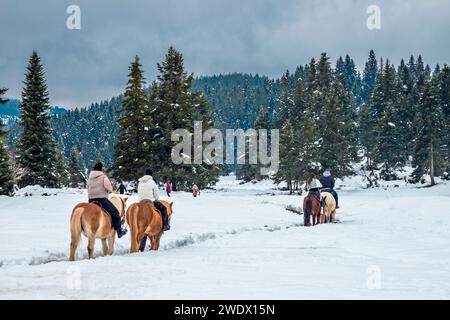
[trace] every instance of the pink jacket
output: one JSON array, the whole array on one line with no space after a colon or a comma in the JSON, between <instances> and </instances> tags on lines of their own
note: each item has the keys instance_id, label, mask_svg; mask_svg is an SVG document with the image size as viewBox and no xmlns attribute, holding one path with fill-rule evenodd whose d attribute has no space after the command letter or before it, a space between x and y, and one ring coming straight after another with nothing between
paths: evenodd
<instances>
[{"instance_id":1,"label":"pink jacket","mask_svg":"<svg viewBox=\"0 0 450 320\"><path fill-rule=\"evenodd\" d=\"M113 191L111 183L107 176L101 171L91 171L87 185L88 199L103 198L108 198L108 193Z\"/></svg>"}]
</instances>

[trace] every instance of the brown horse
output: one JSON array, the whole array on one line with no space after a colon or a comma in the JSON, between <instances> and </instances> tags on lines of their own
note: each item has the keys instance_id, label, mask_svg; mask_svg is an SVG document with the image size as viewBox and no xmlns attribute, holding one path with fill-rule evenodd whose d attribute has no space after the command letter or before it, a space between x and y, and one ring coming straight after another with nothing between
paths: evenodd
<instances>
[{"instance_id":1,"label":"brown horse","mask_svg":"<svg viewBox=\"0 0 450 320\"><path fill-rule=\"evenodd\" d=\"M161 213L155 208L151 201L144 200L133 204L127 209L126 215L126 219L130 229L130 235L131 245L130 252L132 253L144 250L147 237L150 237L151 246L150 250L158 250L161 237L163 233L163 222ZM169 221L170 221L173 211L173 203L163 200L159 201L166 207Z\"/></svg>"},{"instance_id":2,"label":"brown horse","mask_svg":"<svg viewBox=\"0 0 450 320\"><path fill-rule=\"evenodd\" d=\"M316 196L312 195L307 195L304 199L303 203L304 221L304 226L310 226L311 224L311 215L313 219L313 226L319 223L320 223L320 219L322 214L322 210L320 201Z\"/></svg>"},{"instance_id":3,"label":"brown horse","mask_svg":"<svg viewBox=\"0 0 450 320\"><path fill-rule=\"evenodd\" d=\"M321 217L321 223L324 223L324 219L325 217L325 222L331 223L329 222L335 223L336 203L335 199L331 193L329 192L321 192L321 197L325 203L325 205L323 209L323 213L324 213Z\"/></svg>"},{"instance_id":4,"label":"brown horse","mask_svg":"<svg viewBox=\"0 0 450 320\"><path fill-rule=\"evenodd\" d=\"M82 233L88 238L88 247L87 247L89 259L94 258L94 247L96 239L101 239L103 252L104 255L112 255L114 250L114 246L116 231L113 229L111 216L99 206L93 203L81 203L76 205L72 211L70 226L71 236L70 261L74 261L75 259L77 249ZM122 222L124 220L127 196L123 198L119 196L113 195L110 196L110 200L119 211Z\"/></svg>"}]
</instances>

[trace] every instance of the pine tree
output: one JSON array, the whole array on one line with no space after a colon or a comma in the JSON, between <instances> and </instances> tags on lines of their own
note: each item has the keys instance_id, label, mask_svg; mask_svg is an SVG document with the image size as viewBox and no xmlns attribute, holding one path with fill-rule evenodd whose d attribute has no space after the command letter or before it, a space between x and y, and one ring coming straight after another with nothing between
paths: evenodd
<instances>
[{"instance_id":1,"label":"pine tree","mask_svg":"<svg viewBox=\"0 0 450 320\"><path fill-rule=\"evenodd\" d=\"M304 114L301 124L300 129L297 131L295 133L298 143L299 156L295 172L295 181L299 184L305 181L311 172L319 173L319 169L317 160L319 156L318 153L318 149L319 145L315 142L316 135L316 131L315 120L311 111L307 109Z\"/></svg>"},{"instance_id":2,"label":"pine tree","mask_svg":"<svg viewBox=\"0 0 450 320\"><path fill-rule=\"evenodd\" d=\"M13 175L11 167L10 157L9 152L6 145L6 140L5 140L7 132L4 129L4 125L1 118L0 120L0 195L10 195L13 189L14 184ZM8 102L4 99L2 97L8 89L0 88L0 108L2 104Z\"/></svg>"},{"instance_id":3,"label":"pine tree","mask_svg":"<svg viewBox=\"0 0 450 320\"><path fill-rule=\"evenodd\" d=\"M336 177L341 177L351 173L351 163L354 159L352 149L355 147L347 134L347 125L350 125L345 117L345 110L348 106L348 94L345 89L339 81L334 81L330 91L326 96L323 114L318 124L318 130L320 130L320 142L319 157L322 167L331 167Z\"/></svg>"},{"instance_id":4,"label":"pine tree","mask_svg":"<svg viewBox=\"0 0 450 320\"><path fill-rule=\"evenodd\" d=\"M213 121L206 98L202 92L195 92L191 90L193 77L185 72L182 54L172 47L170 47L163 62L157 64L158 72L156 93L152 100L152 109L159 131L158 140L155 146L155 152L158 158L158 166L159 176L171 179L174 189L189 190L192 183L195 183L201 188L214 184L218 181L218 177L223 168L219 165L204 163L200 164L190 163L192 164L178 165L171 162L171 153L173 144L171 140L171 135L174 129L185 129L193 133L194 121L202 121L202 130L204 131L213 127Z\"/></svg>"},{"instance_id":5,"label":"pine tree","mask_svg":"<svg viewBox=\"0 0 450 320\"><path fill-rule=\"evenodd\" d=\"M361 93L361 97L364 103L368 103L369 100L372 95L374 87L377 74L377 62L375 54L373 50L371 50L363 72L362 83Z\"/></svg>"},{"instance_id":6,"label":"pine tree","mask_svg":"<svg viewBox=\"0 0 450 320\"><path fill-rule=\"evenodd\" d=\"M67 187L69 184L69 169L64 156L63 150L61 145L58 145L55 156L55 171L57 175L59 184L58 183L58 187Z\"/></svg>"},{"instance_id":7,"label":"pine tree","mask_svg":"<svg viewBox=\"0 0 450 320\"><path fill-rule=\"evenodd\" d=\"M415 169L412 174L413 180L418 182L425 174L429 174L431 179L431 185L435 185L435 175L442 167L443 158L442 151L442 139L444 126L442 110L437 97L436 89L430 82L426 82L421 97L417 116L415 126L417 128L416 135L414 152L413 165Z\"/></svg>"},{"instance_id":8,"label":"pine tree","mask_svg":"<svg viewBox=\"0 0 450 320\"><path fill-rule=\"evenodd\" d=\"M86 180L84 172L85 171L80 161L79 152L76 147L73 147L71 151L71 152L68 169L69 173L69 187L74 188L84 188L86 185Z\"/></svg>"},{"instance_id":9,"label":"pine tree","mask_svg":"<svg viewBox=\"0 0 450 320\"><path fill-rule=\"evenodd\" d=\"M384 180L393 180L397 179L395 171L403 167L405 159L400 151L403 149L402 132L400 127L401 119L399 119L400 115L392 102L388 102L387 108L385 113L379 122L378 129L378 136L375 155L375 162L381 164L381 175Z\"/></svg>"},{"instance_id":10,"label":"pine tree","mask_svg":"<svg viewBox=\"0 0 450 320\"><path fill-rule=\"evenodd\" d=\"M294 106L294 100L289 85L289 79L290 75L288 70L282 77L281 80L281 94L278 101L277 112L277 125L279 128L283 126L287 120L290 120L293 114Z\"/></svg>"},{"instance_id":11,"label":"pine tree","mask_svg":"<svg viewBox=\"0 0 450 320\"><path fill-rule=\"evenodd\" d=\"M19 154L19 160L23 170L19 182L19 186L34 185L40 185L44 187L55 187L58 185L57 176L55 173L55 152L56 144L52 137L52 131L49 125L50 118L49 113L49 98L43 68L38 54L34 51L30 58L27 70L22 93L21 112L20 124L22 132L18 146Z\"/></svg>"},{"instance_id":12,"label":"pine tree","mask_svg":"<svg viewBox=\"0 0 450 320\"><path fill-rule=\"evenodd\" d=\"M114 175L119 179L125 181L136 181L144 173L145 168L149 166L147 147L151 139L148 132L150 127L153 127L147 94L144 87L145 81L140 61L137 55L129 68L129 78L122 101L122 108L118 111L119 117L117 121L120 127L115 146L115 157L113 167Z\"/></svg>"},{"instance_id":13,"label":"pine tree","mask_svg":"<svg viewBox=\"0 0 450 320\"><path fill-rule=\"evenodd\" d=\"M295 135L293 127L288 119L281 130L280 141L280 146L279 151L280 163L278 172L275 174L274 179L275 183L279 183L285 181L290 192L292 195L294 188L294 184L296 177L296 170L298 165L299 159L299 152L297 143L295 139Z\"/></svg>"}]
</instances>

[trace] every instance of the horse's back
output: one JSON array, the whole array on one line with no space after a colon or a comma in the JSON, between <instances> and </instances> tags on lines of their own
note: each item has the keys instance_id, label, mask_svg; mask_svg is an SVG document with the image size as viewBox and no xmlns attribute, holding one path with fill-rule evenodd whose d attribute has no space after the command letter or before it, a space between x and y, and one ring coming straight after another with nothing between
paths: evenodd
<instances>
[{"instance_id":1,"label":"horse's back","mask_svg":"<svg viewBox=\"0 0 450 320\"><path fill-rule=\"evenodd\" d=\"M84 202L76 205L72 212L72 221L75 215L79 216L81 220L83 231L88 232L94 233L97 238L104 238L108 236L112 229L111 218L108 213L104 211L101 207L95 204L91 203Z\"/></svg>"},{"instance_id":2,"label":"horse's back","mask_svg":"<svg viewBox=\"0 0 450 320\"><path fill-rule=\"evenodd\" d=\"M321 196L324 197L325 197L325 201L328 207L333 210L336 208L336 202L334 197L330 192L324 191L326 192L321 192Z\"/></svg>"}]
</instances>

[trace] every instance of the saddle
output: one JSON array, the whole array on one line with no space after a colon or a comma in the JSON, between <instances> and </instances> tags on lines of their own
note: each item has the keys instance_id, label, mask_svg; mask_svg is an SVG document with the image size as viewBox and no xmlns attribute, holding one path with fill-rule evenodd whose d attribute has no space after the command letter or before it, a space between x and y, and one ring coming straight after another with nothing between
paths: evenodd
<instances>
[{"instance_id":1,"label":"saddle","mask_svg":"<svg viewBox=\"0 0 450 320\"><path fill-rule=\"evenodd\" d=\"M113 224L113 222L111 214L102 206L100 202L96 201L91 201L93 202L89 202L96 205L100 207L102 211L104 211L106 213L110 220L112 226Z\"/></svg>"},{"instance_id":2,"label":"saddle","mask_svg":"<svg viewBox=\"0 0 450 320\"><path fill-rule=\"evenodd\" d=\"M161 216L162 218L162 212L154 206L154 205L153 201L152 201L148 199L144 199L139 202L141 203L146 203L152 206Z\"/></svg>"}]
</instances>

